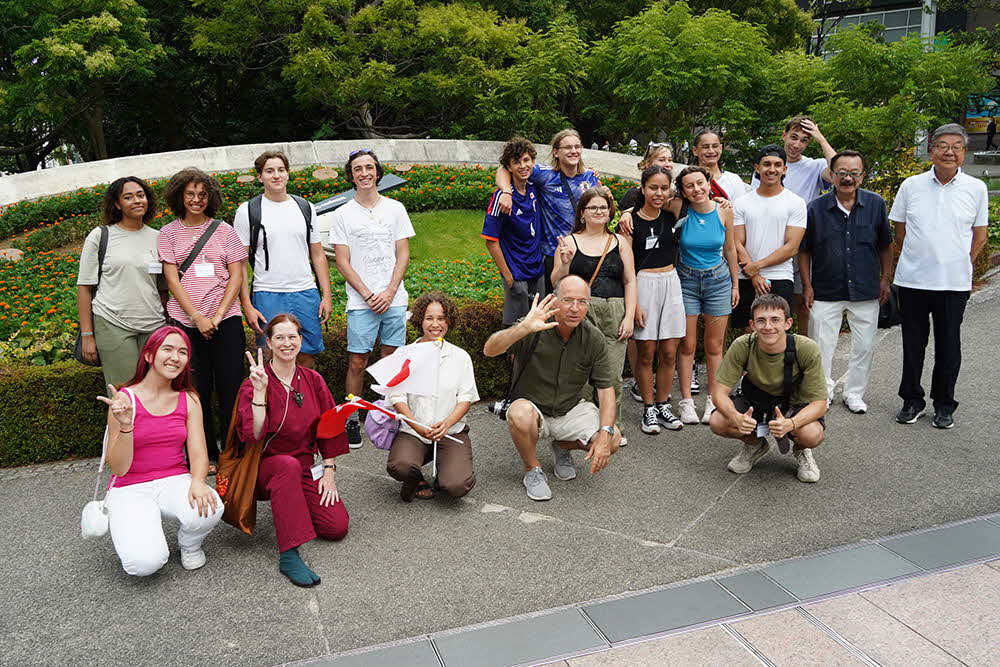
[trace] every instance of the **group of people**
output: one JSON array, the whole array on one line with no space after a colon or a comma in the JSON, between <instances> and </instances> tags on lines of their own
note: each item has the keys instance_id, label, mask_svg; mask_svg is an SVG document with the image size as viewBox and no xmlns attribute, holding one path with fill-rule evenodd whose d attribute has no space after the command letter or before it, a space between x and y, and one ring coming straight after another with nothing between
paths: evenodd
<instances>
[{"instance_id":1,"label":"group of people","mask_svg":"<svg viewBox=\"0 0 1000 667\"><path fill-rule=\"evenodd\" d=\"M550 444L557 479L576 478L573 450L582 450L594 474L627 442L620 427L625 359L636 378L630 390L644 405L640 427L647 435L704 422L719 436L742 441L728 469L745 474L769 449L768 435L796 457L798 479L815 483L820 473L811 451L825 439L824 417L835 394L830 365L844 312L852 329L852 354L843 397L849 410L863 413L878 306L890 293L892 219L902 253L896 273L903 322L904 366L898 422L914 423L926 405L920 380L931 315L935 326L934 426L953 426L961 317L971 286L971 264L985 242L987 192L983 183L960 172L967 136L957 124L938 128L931 141L932 170L905 181L890 212L879 195L862 189L865 159L855 151L833 151L810 118L796 117L785 128L783 144L760 149L751 186L720 166L725 151L719 132L702 131L691 144L698 163L675 174L670 145L650 144L640 164L641 182L618 202L584 163L581 137L570 128L552 138L550 165L539 164L533 144L517 136L504 146L482 233L504 284L503 328L488 339L482 353L511 359L511 385L500 410L524 465L523 483L531 500L547 500L553 495L538 455L538 443ZM112 183L105 196L103 225L88 236L81 254L78 299L84 356L101 361L109 392L107 457L114 476L107 499L115 548L127 573L148 576L169 559L160 517L176 517L182 566L191 570L206 563L201 543L222 515L222 500L207 483L227 426L244 442L264 442L255 495L272 503L281 572L299 587L321 582L297 551L313 538L342 539L350 521L336 484L336 458L363 443L357 412L338 437L317 437L319 418L336 404L325 381L312 367L323 348L322 325L332 312L329 271L312 204L287 192L289 160L280 152L267 151L253 164L264 192L239 206L233 226L215 219L222 195L216 179L192 167L172 176L164 197L176 219L157 232L145 225L156 214L155 194L142 179L127 176ZM386 404L406 419L392 441L386 466L404 501L467 494L476 483L466 413L479 398L470 354L443 339L458 323L458 307L437 290L411 301L404 285L413 228L403 204L377 192L384 169L372 150L351 151L344 172L356 188L355 198L336 210L329 236L348 293L346 394L362 395L365 370L377 340L383 357L406 345L407 307L423 342L440 346L437 394L389 393ZM692 369L701 331L710 391L700 418L692 396L701 390ZM793 306L807 312L809 337L790 334ZM244 319L259 339L247 374ZM748 331L723 352L727 324ZM816 138L827 158L814 161L801 153ZM670 395L676 370L681 395L675 416ZM428 482L422 469L433 457L437 476Z\"/></svg>"}]
</instances>

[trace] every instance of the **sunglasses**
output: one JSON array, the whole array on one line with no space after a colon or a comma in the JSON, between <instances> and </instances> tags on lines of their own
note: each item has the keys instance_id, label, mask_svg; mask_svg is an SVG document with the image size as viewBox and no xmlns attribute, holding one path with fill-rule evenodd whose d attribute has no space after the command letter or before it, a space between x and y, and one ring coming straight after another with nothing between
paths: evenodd
<instances>
[{"instance_id":1,"label":"sunglasses","mask_svg":"<svg viewBox=\"0 0 1000 667\"><path fill-rule=\"evenodd\" d=\"M371 148L363 148L359 149L349 152L349 158L352 158L357 155L362 153L369 154L373 152Z\"/></svg>"}]
</instances>

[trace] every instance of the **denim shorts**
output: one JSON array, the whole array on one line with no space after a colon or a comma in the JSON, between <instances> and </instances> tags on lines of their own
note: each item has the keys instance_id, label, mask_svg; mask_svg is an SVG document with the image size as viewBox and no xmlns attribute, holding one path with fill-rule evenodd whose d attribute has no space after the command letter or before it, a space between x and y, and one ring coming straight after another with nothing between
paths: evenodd
<instances>
[{"instance_id":1,"label":"denim shorts","mask_svg":"<svg viewBox=\"0 0 1000 667\"><path fill-rule=\"evenodd\" d=\"M363 354L371 352L377 338L383 346L396 347L401 347L405 345L406 333L406 306L396 306L390 308L382 314L377 314L370 308L347 310L347 349L348 353Z\"/></svg>"},{"instance_id":2,"label":"denim shorts","mask_svg":"<svg viewBox=\"0 0 1000 667\"><path fill-rule=\"evenodd\" d=\"M319 309L321 298L318 289L313 288L304 291L283 293L277 292L255 291L251 300L254 307L269 321L279 314L286 313L294 315L302 324L302 353L314 355L324 350L324 342L322 336L322 327L319 317ZM257 345L266 349L263 336L258 336Z\"/></svg>"},{"instance_id":3,"label":"denim shorts","mask_svg":"<svg viewBox=\"0 0 1000 667\"><path fill-rule=\"evenodd\" d=\"M709 316L726 316L732 312L732 290L733 286L727 262L722 262L710 269L694 269L678 263L677 270L681 284L684 307L687 317L702 314Z\"/></svg>"}]
</instances>

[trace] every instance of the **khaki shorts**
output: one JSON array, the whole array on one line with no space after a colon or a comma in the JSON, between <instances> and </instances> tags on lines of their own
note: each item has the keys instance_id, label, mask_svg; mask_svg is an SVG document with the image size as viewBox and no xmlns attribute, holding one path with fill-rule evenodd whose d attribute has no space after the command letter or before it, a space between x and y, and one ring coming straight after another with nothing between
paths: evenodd
<instances>
[{"instance_id":1,"label":"khaki shorts","mask_svg":"<svg viewBox=\"0 0 1000 667\"><path fill-rule=\"evenodd\" d=\"M598 407L590 401L583 401L574 406L568 413L560 417L548 417L543 415L533 403L531 404L539 417L539 441L545 440L560 441L578 441L583 445L587 444L600 428L600 415Z\"/></svg>"}]
</instances>

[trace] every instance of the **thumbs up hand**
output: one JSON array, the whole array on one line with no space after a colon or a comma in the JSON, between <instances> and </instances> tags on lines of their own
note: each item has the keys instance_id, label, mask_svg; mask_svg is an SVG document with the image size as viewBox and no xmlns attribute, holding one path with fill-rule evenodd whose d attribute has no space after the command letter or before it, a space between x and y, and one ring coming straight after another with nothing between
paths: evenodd
<instances>
[{"instance_id":1,"label":"thumbs up hand","mask_svg":"<svg viewBox=\"0 0 1000 667\"><path fill-rule=\"evenodd\" d=\"M794 430L794 424L791 419L785 418L781 413L780 408L776 407L775 412L775 418L768 423L769 430L776 439L780 439L789 433Z\"/></svg>"},{"instance_id":2,"label":"thumbs up hand","mask_svg":"<svg viewBox=\"0 0 1000 667\"><path fill-rule=\"evenodd\" d=\"M737 413L737 417L733 421L734 427L743 435L749 435L757 428L757 421L752 418L753 409L752 405L745 413Z\"/></svg>"}]
</instances>

